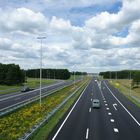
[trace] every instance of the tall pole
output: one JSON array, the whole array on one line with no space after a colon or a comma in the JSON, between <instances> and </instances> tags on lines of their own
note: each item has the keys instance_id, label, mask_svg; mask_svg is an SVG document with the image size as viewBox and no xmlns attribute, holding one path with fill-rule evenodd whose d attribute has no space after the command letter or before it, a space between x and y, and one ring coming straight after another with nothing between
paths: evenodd
<instances>
[{"instance_id":1,"label":"tall pole","mask_svg":"<svg viewBox=\"0 0 140 140\"><path fill-rule=\"evenodd\" d=\"M117 70L116 72L116 81L117 79Z\"/></svg>"},{"instance_id":2,"label":"tall pole","mask_svg":"<svg viewBox=\"0 0 140 140\"><path fill-rule=\"evenodd\" d=\"M41 94L42 82L42 40L41 38L41 42L40 55L40 107L41 105Z\"/></svg>"},{"instance_id":3,"label":"tall pole","mask_svg":"<svg viewBox=\"0 0 140 140\"><path fill-rule=\"evenodd\" d=\"M55 79L55 68L54 70L54 81Z\"/></svg>"},{"instance_id":4,"label":"tall pole","mask_svg":"<svg viewBox=\"0 0 140 140\"><path fill-rule=\"evenodd\" d=\"M111 79L111 70L110 72L110 81Z\"/></svg>"},{"instance_id":5,"label":"tall pole","mask_svg":"<svg viewBox=\"0 0 140 140\"><path fill-rule=\"evenodd\" d=\"M43 37L37 37L37 39L41 40L40 53L40 108L41 106L41 99L42 85L42 40L47 38L45 37L41 36Z\"/></svg>"},{"instance_id":6,"label":"tall pole","mask_svg":"<svg viewBox=\"0 0 140 140\"><path fill-rule=\"evenodd\" d=\"M75 70L74 72L74 89L75 87Z\"/></svg>"},{"instance_id":7,"label":"tall pole","mask_svg":"<svg viewBox=\"0 0 140 140\"><path fill-rule=\"evenodd\" d=\"M130 73L130 97L131 95L131 88L132 90L131 85L131 70Z\"/></svg>"}]
</instances>

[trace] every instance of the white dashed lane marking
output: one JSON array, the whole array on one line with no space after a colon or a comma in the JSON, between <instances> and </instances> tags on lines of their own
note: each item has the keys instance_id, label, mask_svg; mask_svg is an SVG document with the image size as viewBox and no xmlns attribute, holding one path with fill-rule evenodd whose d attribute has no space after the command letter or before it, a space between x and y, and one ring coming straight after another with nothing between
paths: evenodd
<instances>
[{"instance_id":1,"label":"white dashed lane marking","mask_svg":"<svg viewBox=\"0 0 140 140\"><path fill-rule=\"evenodd\" d=\"M89 108L89 112L91 112L91 108Z\"/></svg>"},{"instance_id":2,"label":"white dashed lane marking","mask_svg":"<svg viewBox=\"0 0 140 140\"><path fill-rule=\"evenodd\" d=\"M114 119L110 119L111 122L114 122Z\"/></svg>"},{"instance_id":3,"label":"white dashed lane marking","mask_svg":"<svg viewBox=\"0 0 140 140\"><path fill-rule=\"evenodd\" d=\"M87 128L86 135L86 139L88 139L89 133L89 128Z\"/></svg>"},{"instance_id":4,"label":"white dashed lane marking","mask_svg":"<svg viewBox=\"0 0 140 140\"><path fill-rule=\"evenodd\" d=\"M114 128L114 132L117 133L120 131L116 128Z\"/></svg>"},{"instance_id":5,"label":"white dashed lane marking","mask_svg":"<svg viewBox=\"0 0 140 140\"><path fill-rule=\"evenodd\" d=\"M113 114L109 112L108 115L112 115Z\"/></svg>"}]
</instances>

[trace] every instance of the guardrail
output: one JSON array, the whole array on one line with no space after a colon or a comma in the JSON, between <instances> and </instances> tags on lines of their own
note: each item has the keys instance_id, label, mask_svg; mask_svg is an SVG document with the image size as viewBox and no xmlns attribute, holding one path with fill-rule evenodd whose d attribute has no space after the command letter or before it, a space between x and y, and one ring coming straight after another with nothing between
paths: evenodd
<instances>
[{"instance_id":1,"label":"guardrail","mask_svg":"<svg viewBox=\"0 0 140 140\"><path fill-rule=\"evenodd\" d=\"M0 117L14 111L17 109L18 109L26 105L36 101L40 99L38 98L41 96L37 95L36 96L29 99L25 100L21 102L19 102L15 104L2 109L0 109ZM56 89L49 92L45 92L43 93L41 98L43 98L52 94L55 93L55 92L60 90L64 88L73 84L74 83L69 83L68 85L62 86ZM78 82L81 80L77 81Z\"/></svg>"},{"instance_id":2,"label":"guardrail","mask_svg":"<svg viewBox=\"0 0 140 140\"><path fill-rule=\"evenodd\" d=\"M0 101L2 101L15 97L22 96L28 94L32 92L39 91L41 89L38 88L21 94L18 94L11 96L0 99ZM43 89L41 90L46 89L53 86L58 85L64 83L62 82L60 83L53 84L45 87L40 88Z\"/></svg>"},{"instance_id":3,"label":"guardrail","mask_svg":"<svg viewBox=\"0 0 140 140\"><path fill-rule=\"evenodd\" d=\"M46 122L47 122L49 118L55 114L67 101L78 91L84 86L85 83L86 85L86 82L84 83L78 88L70 95L67 97L55 108L47 115L46 115L42 121L40 122L39 122L33 126L31 130L30 129L27 133L23 134L25 135L18 139L19 140L26 140L38 129Z\"/></svg>"},{"instance_id":4,"label":"guardrail","mask_svg":"<svg viewBox=\"0 0 140 140\"><path fill-rule=\"evenodd\" d=\"M14 111L15 110L20 108L35 101L39 100L40 95L39 97L39 95L36 96L31 98L23 101L15 104L7 107L0 110L0 117ZM68 85L61 87L58 88L49 92L47 92L43 93L42 97L40 98L43 98L52 94L66 87L71 85L72 84L68 84Z\"/></svg>"}]
</instances>

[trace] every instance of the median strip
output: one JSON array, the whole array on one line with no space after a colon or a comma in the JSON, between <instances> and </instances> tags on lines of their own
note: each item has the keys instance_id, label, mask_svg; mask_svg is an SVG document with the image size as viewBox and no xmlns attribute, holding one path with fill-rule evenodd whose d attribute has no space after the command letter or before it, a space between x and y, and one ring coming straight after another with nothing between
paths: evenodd
<instances>
[{"instance_id":1,"label":"median strip","mask_svg":"<svg viewBox=\"0 0 140 140\"><path fill-rule=\"evenodd\" d=\"M0 137L5 137L5 139L19 139L24 133L24 140L32 131L32 130L34 131L44 124L44 119L47 119L47 117L52 115L59 107L63 101L71 95L75 90L74 85L70 85L70 86L65 88L60 91L58 91L55 93L42 99L42 106L40 107L38 102L31 103L30 105L27 105L20 109L16 110L16 111L6 115L6 116L0 118L1 126L1 132ZM82 82L76 83L77 90L82 84L86 83L81 81Z\"/></svg>"}]
</instances>

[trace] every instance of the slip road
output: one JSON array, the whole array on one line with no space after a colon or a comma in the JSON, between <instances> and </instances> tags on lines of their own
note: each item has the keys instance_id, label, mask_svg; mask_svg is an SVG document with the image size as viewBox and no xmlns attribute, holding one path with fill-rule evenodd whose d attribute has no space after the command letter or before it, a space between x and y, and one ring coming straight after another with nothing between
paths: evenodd
<instances>
[{"instance_id":1,"label":"slip road","mask_svg":"<svg viewBox=\"0 0 140 140\"><path fill-rule=\"evenodd\" d=\"M99 86L98 82L93 79L92 79L81 95L70 110L69 110L65 116L60 122L49 136L48 140L87 140L85 139L94 140L140 140L140 124L139 126L140 118L140 109L132 103L120 93L115 89L109 85L106 80L101 82L101 86ZM94 98L98 98L99 99L101 104L101 108L99 109L93 109L91 105L91 103Z\"/></svg>"}]
</instances>

